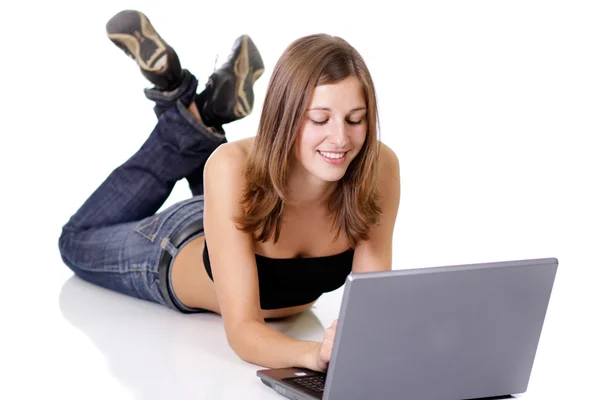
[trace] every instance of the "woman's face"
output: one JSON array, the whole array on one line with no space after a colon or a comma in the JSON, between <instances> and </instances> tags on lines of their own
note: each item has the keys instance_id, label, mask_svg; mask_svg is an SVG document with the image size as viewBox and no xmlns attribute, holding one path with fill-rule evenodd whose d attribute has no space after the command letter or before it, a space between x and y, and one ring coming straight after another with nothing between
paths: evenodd
<instances>
[{"instance_id":1,"label":"woman's face","mask_svg":"<svg viewBox=\"0 0 600 400\"><path fill-rule=\"evenodd\" d=\"M362 84L354 75L336 83L317 86L310 101L295 144L295 157L298 164L311 174L324 181L332 182L340 180L343 176L352 160L357 156L366 138L367 130L367 107Z\"/></svg>"}]
</instances>

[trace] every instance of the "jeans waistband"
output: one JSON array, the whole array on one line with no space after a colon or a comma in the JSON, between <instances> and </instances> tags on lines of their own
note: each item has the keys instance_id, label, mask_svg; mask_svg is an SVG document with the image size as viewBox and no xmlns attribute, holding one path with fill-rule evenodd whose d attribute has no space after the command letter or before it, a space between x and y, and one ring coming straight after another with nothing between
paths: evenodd
<instances>
[{"instance_id":1,"label":"jeans waistband","mask_svg":"<svg viewBox=\"0 0 600 400\"><path fill-rule=\"evenodd\" d=\"M158 268L159 272L159 281L161 293L168 305L172 308L180 311L183 313L192 313L205 310L198 310L180 307L179 302L175 297L171 290L170 273L170 268L174 257L167 251L163 249ZM174 247L179 248L189 239L193 236L203 231L203 220L198 220L191 223L185 228L171 239L171 242Z\"/></svg>"}]
</instances>

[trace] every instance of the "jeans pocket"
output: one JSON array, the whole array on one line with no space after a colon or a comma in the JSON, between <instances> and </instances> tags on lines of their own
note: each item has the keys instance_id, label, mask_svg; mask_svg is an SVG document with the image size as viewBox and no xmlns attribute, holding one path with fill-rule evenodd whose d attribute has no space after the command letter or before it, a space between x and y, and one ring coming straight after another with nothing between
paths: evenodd
<instances>
[{"instance_id":1,"label":"jeans pocket","mask_svg":"<svg viewBox=\"0 0 600 400\"><path fill-rule=\"evenodd\" d=\"M162 231L161 235L169 235L174 228L181 222L186 220L190 216L203 211L203 206L204 196L197 196L190 199L176 203L162 212L153 216L143 219L135 226L134 231L141 235L153 244L159 235L159 231ZM169 221L173 226L167 225L163 230L163 228ZM177 218L173 219L176 215Z\"/></svg>"},{"instance_id":2,"label":"jeans pocket","mask_svg":"<svg viewBox=\"0 0 600 400\"><path fill-rule=\"evenodd\" d=\"M157 233L161 218L161 214L157 214L157 215L150 217L144 219L139 222L133 230L138 233L153 243L156 238L156 233Z\"/></svg>"}]
</instances>

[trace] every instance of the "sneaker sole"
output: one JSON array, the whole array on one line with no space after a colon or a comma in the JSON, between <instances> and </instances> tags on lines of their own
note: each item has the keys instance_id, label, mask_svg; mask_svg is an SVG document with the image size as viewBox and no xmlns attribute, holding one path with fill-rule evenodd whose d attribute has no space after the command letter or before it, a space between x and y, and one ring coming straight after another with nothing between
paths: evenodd
<instances>
[{"instance_id":1,"label":"sneaker sole","mask_svg":"<svg viewBox=\"0 0 600 400\"><path fill-rule=\"evenodd\" d=\"M233 112L237 118L242 118L248 115L252 112L254 100L253 89L253 83L264 73L264 65L259 52L255 45L248 35L244 35L240 37L241 43L240 53L235 62L233 67L233 71L236 77L236 86L235 90L236 96L236 100Z\"/></svg>"},{"instance_id":2,"label":"sneaker sole","mask_svg":"<svg viewBox=\"0 0 600 400\"><path fill-rule=\"evenodd\" d=\"M151 24L145 15L137 11L126 10L119 13L112 18L107 24L106 28L109 39L133 58L134 58L141 68L150 72L161 72L167 70L167 46L160 37Z\"/></svg>"}]
</instances>

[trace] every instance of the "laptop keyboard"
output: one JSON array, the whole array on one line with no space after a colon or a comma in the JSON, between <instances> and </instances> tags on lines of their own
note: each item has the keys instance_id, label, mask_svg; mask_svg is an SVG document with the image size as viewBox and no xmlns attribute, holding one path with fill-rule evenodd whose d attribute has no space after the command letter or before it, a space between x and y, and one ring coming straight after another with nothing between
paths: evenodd
<instances>
[{"instance_id":1,"label":"laptop keyboard","mask_svg":"<svg viewBox=\"0 0 600 400\"><path fill-rule=\"evenodd\" d=\"M318 392L323 392L325 385L325 375L317 375L319 376L314 376L294 378L290 379L290 380L299 385L313 391Z\"/></svg>"}]
</instances>

